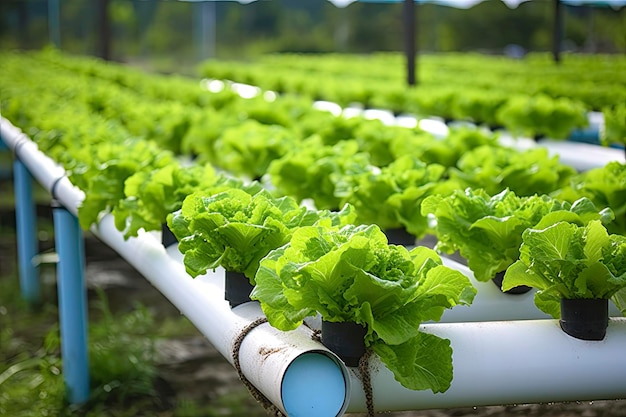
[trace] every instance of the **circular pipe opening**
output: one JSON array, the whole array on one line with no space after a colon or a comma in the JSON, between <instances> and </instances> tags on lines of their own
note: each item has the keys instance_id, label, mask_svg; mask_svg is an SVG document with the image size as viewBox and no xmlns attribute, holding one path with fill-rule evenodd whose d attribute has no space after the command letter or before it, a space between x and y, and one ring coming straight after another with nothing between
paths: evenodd
<instances>
[{"instance_id":1,"label":"circular pipe opening","mask_svg":"<svg viewBox=\"0 0 626 417\"><path fill-rule=\"evenodd\" d=\"M346 369L336 357L329 352L321 351L313 351L302 354L289 365L284 375L281 386L281 395L284 408L288 416L307 417L334 417L343 415L349 404L350 380Z\"/></svg>"}]
</instances>

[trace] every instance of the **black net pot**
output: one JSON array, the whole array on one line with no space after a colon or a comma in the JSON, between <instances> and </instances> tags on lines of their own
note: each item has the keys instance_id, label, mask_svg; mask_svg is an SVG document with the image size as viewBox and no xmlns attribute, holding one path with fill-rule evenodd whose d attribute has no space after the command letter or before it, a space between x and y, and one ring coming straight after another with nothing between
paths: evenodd
<instances>
[{"instance_id":1,"label":"black net pot","mask_svg":"<svg viewBox=\"0 0 626 417\"><path fill-rule=\"evenodd\" d=\"M397 228L385 229L384 232L387 237L389 244L398 245L408 246L415 245L416 241L416 237L412 234L408 232L405 228L401 227L402 228Z\"/></svg>"},{"instance_id":2,"label":"black net pot","mask_svg":"<svg viewBox=\"0 0 626 417\"><path fill-rule=\"evenodd\" d=\"M323 344L340 358L348 367L357 367L360 359L364 354L366 350L365 345L364 338L367 331L365 327L359 324L352 322L332 322L322 321L322 328L321 339Z\"/></svg>"},{"instance_id":3,"label":"black net pot","mask_svg":"<svg viewBox=\"0 0 626 417\"><path fill-rule=\"evenodd\" d=\"M161 240L164 247L168 247L171 245L178 243L178 240L169 228L166 223L163 223L161 229L162 233L162 237Z\"/></svg>"},{"instance_id":4,"label":"black net pot","mask_svg":"<svg viewBox=\"0 0 626 417\"><path fill-rule=\"evenodd\" d=\"M250 283L248 278L242 273L230 271L226 271L225 278L225 298L229 303L232 308L244 303L250 301L250 294L253 289L253 285Z\"/></svg>"},{"instance_id":5,"label":"black net pot","mask_svg":"<svg viewBox=\"0 0 626 417\"><path fill-rule=\"evenodd\" d=\"M529 292L533 288L523 285L514 287L507 291L502 291L502 284L506 271L502 271L495 274L494 278L492 278L492 282L505 294L517 295L522 294Z\"/></svg>"},{"instance_id":6,"label":"black net pot","mask_svg":"<svg viewBox=\"0 0 626 417\"><path fill-rule=\"evenodd\" d=\"M608 311L608 299L561 299L560 312L561 310L560 326L564 332L573 337L583 340L596 341L603 340L605 336L609 318Z\"/></svg>"}]
</instances>

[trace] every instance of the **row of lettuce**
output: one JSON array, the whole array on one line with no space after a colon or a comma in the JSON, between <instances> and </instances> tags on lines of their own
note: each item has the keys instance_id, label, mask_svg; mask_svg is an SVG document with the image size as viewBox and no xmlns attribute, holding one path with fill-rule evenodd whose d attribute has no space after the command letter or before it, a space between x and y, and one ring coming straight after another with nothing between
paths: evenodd
<instances>
[{"instance_id":1,"label":"row of lettuce","mask_svg":"<svg viewBox=\"0 0 626 417\"><path fill-rule=\"evenodd\" d=\"M229 91L210 93L198 83L180 78L144 74L122 66L46 51L35 53L3 53L0 60L2 115L30 135L42 150L65 167L72 181L87 194L78 214L81 225L87 229L107 213L113 213L116 226L128 238L142 231L160 230L165 222L177 237L187 270L193 277L220 266L229 271L244 273L255 287L251 297L259 301L271 324L285 331L299 326L305 317L320 314L326 321L358 323L366 327L365 343L376 352L404 387L447 391L453 376L450 341L418 331L420 323L439 319L446 308L471 303L476 290L465 276L443 265L436 251L419 245L412 249L389 244L385 231L402 227L416 238L435 234L440 252L458 251L465 257L478 280L485 281L514 264L519 273L505 276L504 287L523 284L525 277L533 277L538 307L558 318L557 298L610 298L625 311L623 288L626 284L626 165L617 163L579 174L539 148L521 152L499 145L496 136L477 130L458 130L441 140L415 129L387 127L373 120L339 118L313 109L309 100L290 97L244 99ZM545 269L532 273L531 266L546 264ZM553 273L561 267L569 273Z\"/></svg>"},{"instance_id":2,"label":"row of lettuce","mask_svg":"<svg viewBox=\"0 0 626 417\"><path fill-rule=\"evenodd\" d=\"M404 57L399 54L386 53L366 55L333 54L319 55L298 55L282 54L265 56L251 62L208 60L199 69L204 77L237 81L284 93L296 93L315 99L333 101L345 106L358 102L368 107L388 109L395 112L440 117L449 120L467 120L493 127L503 127L511 132L532 137L545 136L556 139L567 138L573 130L587 126L586 113L592 111L603 112L607 126L601 133L604 143L624 143L626 136L626 58L616 55L566 55L560 64L556 65L548 54L531 54L522 59L474 54L427 54L419 57L419 83L417 87L407 88L404 71L405 66Z\"/></svg>"}]
</instances>

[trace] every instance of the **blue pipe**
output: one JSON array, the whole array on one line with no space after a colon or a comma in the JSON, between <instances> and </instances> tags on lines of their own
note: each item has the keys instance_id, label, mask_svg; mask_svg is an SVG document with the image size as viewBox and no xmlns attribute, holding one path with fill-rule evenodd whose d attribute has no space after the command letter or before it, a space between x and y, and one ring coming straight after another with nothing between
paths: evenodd
<instances>
[{"instance_id":1,"label":"blue pipe","mask_svg":"<svg viewBox=\"0 0 626 417\"><path fill-rule=\"evenodd\" d=\"M38 267L34 264L33 260L37 253L38 249L36 223L36 214L32 191L32 178L26 166L17 157L14 162L14 185L17 238L17 250L20 286L22 296L30 305L39 303L41 299Z\"/></svg>"},{"instance_id":2,"label":"blue pipe","mask_svg":"<svg viewBox=\"0 0 626 417\"><path fill-rule=\"evenodd\" d=\"M55 244L59 259L57 270L57 280L61 345L64 378L67 389L67 400L73 404L82 404L88 400L90 391L89 386L88 352L87 347L87 301L84 277L84 240L78 221L68 210L53 199L53 215L55 231Z\"/></svg>"}]
</instances>

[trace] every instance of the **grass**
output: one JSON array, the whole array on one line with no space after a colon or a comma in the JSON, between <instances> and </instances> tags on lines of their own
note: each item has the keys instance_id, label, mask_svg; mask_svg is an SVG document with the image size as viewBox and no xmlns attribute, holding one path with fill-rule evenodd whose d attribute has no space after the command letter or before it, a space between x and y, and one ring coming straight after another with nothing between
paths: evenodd
<instances>
[{"instance_id":1,"label":"grass","mask_svg":"<svg viewBox=\"0 0 626 417\"><path fill-rule=\"evenodd\" d=\"M65 400L65 385L63 380L56 306L53 302L52 287L44 291L43 302L38 308L33 309L20 300L17 278L4 276L0 280L0 415L19 417L44 416L73 417L94 417L169 416L174 417L264 415L243 389L223 395L206 404L187 398L179 398L160 377L156 356L155 343L159 338L184 336L198 331L184 318L170 318L161 323L156 323L150 309L138 303L132 311L114 315L109 308L106 294L100 290L97 297L91 301L91 308L99 311L98 320L89 320L89 354L91 389L89 401L83 406L70 405Z\"/></svg>"}]
</instances>

